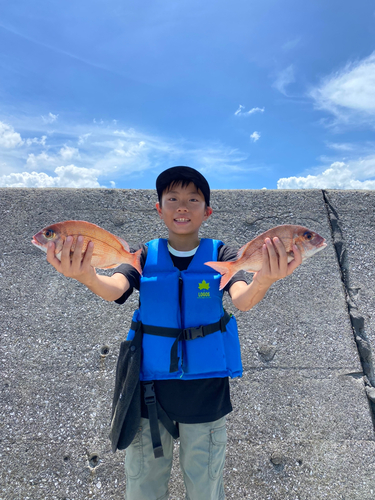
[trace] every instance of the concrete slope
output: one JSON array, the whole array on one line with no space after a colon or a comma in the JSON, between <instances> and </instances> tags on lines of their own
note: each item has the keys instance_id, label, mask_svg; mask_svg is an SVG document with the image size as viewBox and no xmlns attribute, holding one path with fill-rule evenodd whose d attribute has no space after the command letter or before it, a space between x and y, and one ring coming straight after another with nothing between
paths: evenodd
<instances>
[{"instance_id":1,"label":"concrete slope","mask_svg":"<svg viewBox=\"0 0 375 500\"><path fill-rule=\"evenodd\" d=\"M273 285L264 300L248 313L236 312L227 296L225 302L227 310L236 313L240 331L245 376L230 383L234 410L228 417L228 444L225 474L226 495L228 499L286 500L369 500L375 497L375 448L371 401L374 382L372 358L374 343L373 227L374 193L333 191L236 191L214 191L212 198L213 216L202 228L202 236L218 238L238 248L262 232L278 224L302 224L318 232L327 239L327 248L306 262L290 277ZM167 234L154 209L156 197L153 191L139 190L0 189L0 300L1 366L0 445L1 453L0 500L124 499L125 481L123 466L124 452L111 453L108 436L115 366L120 342L125 338L138 297L135 293L124 306L104 302L79 284L60 275L46 263L44 254L30 244L32 235L50 223L70 219L88 220L124 238L131 246ZM184 499L183 482L178 467L177 445L170 487L172 500Z\"/></svg>"}]
</instances>

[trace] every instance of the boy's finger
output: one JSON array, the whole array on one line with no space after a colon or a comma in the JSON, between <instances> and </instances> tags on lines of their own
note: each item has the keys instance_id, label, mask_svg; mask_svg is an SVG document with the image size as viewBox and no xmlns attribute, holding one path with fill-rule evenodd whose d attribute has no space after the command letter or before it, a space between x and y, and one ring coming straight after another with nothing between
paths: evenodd
<instances>
[{"instance_id":1,"label":"boy's finger","mask_svg":"<svg viewBox=\"0 0 375 500\"><path fill-rule=\"evenodd\" d=\"M269 272L270 268L270 259L268 249L266 244L264 242L262 249L262 272L264 273Z\"/></svg>"},{"instance_id":2,"label":"boy's finger","mask_svg":"<svg viewBox=\"0 0 375 500\"><path fill-rule=\"evenodd\" d=\"M52 261L55 256L54 252L55 246L56 245L52 242L48 242L47 247L47 260L48 262Z\"/></svg>"},{"instance_id":3,"label":"boy's finger","mask_svg":"<svg viewBox=\"0 0 375 500\"><path fill-rule=\"evenodd\" d=\"M61 255L61 263L64 265L68 263L70 266L70 257L71 247L73 242L73 238L72 236L68 236L65 241L62 248Z\"/></svg>"},{"instance_id":4,"label":"boy's finger","mask_svg":"<svg viewBox=\"0 0 375 500\"><path fill-rule=\"evenodd\" d=\"M296 245L293 245L293 248L294 258L288 265L288 275L292 273L302 262L302 257L301 253L299 249Z\"/></svg>"},{"instance_id":5,"label":"boy's finger","mask_svg":"<svg viewBox=\"0 0 375 500\"><path fill-rule=\"evenodd\" d=\"M73 252L72 261L73 265L80 266L82 259L82 251L84 240L83 236L78 236L75 247Z\"/></svg>"},{"instance_id":6,"label":"boy's finger","mask_svg":"<svg viewBox=\"0 0 375 500\"><path fill-rule=\"evenodd\" d=\"M273 243L270 238L266 238L265 242L269 256L269 265L270 273L273 275L278 274L279 266L279 259Z\"/></svg>"},{"instance_id":7,"label":"boy's finger","mask_svg":"<svg viewBox=\"0 0 375 500\"><path fill-rule=\"evenodd\" d=\"M56 270L60 271L61 266L61 262L56 258L55 253L55 245L53 242L49 242L47 246L47 262L51 264Z\"/></svg>"},{"instance_id":8,"label":"boy's finger","mask_svg":"<svg viewBox=\"0 0 375 500\"><path fill-rule=\"evenodd\" d=\"M276 248L277 252L278 253L280 257L286 256L286 252L285 247L283 243L278 237L274 237L272 241Z\"/></svg>"},{"instance_id":9,"label":"boy's finger","mask_svg":"<svg viewBox=\"0 0 375 500\"><path fill-rule=\"evenodd\" d=\"M87 246L87 247L86 251L82 260L82 264L86 264L90 265L93 254L94 248L94 243L90 241Z\"/></svg>"},{"instance_id":10,"label":"boy's finger","mask_svg":"<svg viewBox=\"0 0 375 500\"><path fill-rule=\"evenodd\" d=\"M286 275L288 267L287 256L286 250L284 245L282 241L277 237L275 237L274 239L273 237L273 242L276 247L277 252L279 257L278 261L279 271L280 271L282 275Z\"/></svg>"}]
</instances>

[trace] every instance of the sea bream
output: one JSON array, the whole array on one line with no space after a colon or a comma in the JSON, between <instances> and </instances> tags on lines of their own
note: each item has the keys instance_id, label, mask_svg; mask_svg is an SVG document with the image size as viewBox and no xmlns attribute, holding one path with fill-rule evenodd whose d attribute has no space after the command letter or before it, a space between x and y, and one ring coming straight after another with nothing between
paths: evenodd
<instances>
[{"instance_id":1,"label":"sea bream","mask_svg":"<svg viewBox=\"0 0 375 500\"><path fill-rule=\"evenodd\" d=\"M94 250L91 262L93 267L101 269L110 269L115 268L123 263L130 264L142 275L140 260L141 250L131 253L127 242L121 238L116 236L96 225L85 221L73 220L59 222L46 227L33 236L31 243L43 251L47 252L48 243L51 241L55 243L55 255L61 261L61 251L67 236L73 236L73 242L71 248L71 255L75 248L78 236L82 236L84 240L83 243L82 252L86 251L87 246L90 241L94 243Z\"/></svg>"},{"instance_id":2,"label":"sea bream","mask_svg":"<svg viewBox=\"0 0 375 500\"><path fill-rule=\"evenodd\" d=\"M266 238L272 239L277 236L284 244L288 259L288 263L294 259L293 248L293 243L299 248L303 261L312 256L327 246L325 239L318 234L305 227L296 225L279 225L261 234L251 241L241 247L237 254L237 258L235 261L217 262L206 262L205 265L209 266L223 275L220 282L220 290L224 288L229 281L238 271L242 270L254 273L260 270L262 266L262 248Z\"/></svg>"}]
</instances>

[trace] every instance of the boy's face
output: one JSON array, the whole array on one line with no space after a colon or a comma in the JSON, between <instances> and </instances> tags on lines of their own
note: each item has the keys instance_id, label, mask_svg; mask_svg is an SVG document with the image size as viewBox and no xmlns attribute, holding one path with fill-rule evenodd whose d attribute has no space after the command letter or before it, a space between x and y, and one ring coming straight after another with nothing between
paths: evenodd
<instances>
[{"instance_id":1,"label":"boy's face","mask_svg":"<svg viewBox=\"0 0 375 500\"><path fill-rule=\"evenodd\" d=\"M199 229L203 221L207 220L212 213L211 207L206 207L205 199L201 191L197 189L193 183L191 183L184 187L180 185L174 185L163 192L161 202L156 204L156 207L160 217L165 223L169 230L170 238L172 234L180 235L190 235L197 237Z\"/></svg>"}]
</instances>

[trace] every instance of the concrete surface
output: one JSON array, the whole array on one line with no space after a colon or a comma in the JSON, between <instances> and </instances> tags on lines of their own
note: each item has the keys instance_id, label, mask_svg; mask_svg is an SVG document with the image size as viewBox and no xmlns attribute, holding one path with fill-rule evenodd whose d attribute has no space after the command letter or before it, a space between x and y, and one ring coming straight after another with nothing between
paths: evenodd
<instances>
[{"instance_id":1,"label":"concrete surface","mask_svg":"<svg viewBox=\"0 0 375 500\"><path fill-rule=\"evenodd\" d=\"M374 222L375 193L360 191L236 191L214 191L212 198L213 215L202 228L202 236L220 238L237 248L262 232L278 224L302 224L320 233L328 242L327 248L306 262L291 276L273 286L263 301L250 312L236 312L230 301L225 299L226 309L236 313L239 325L245 376L230 383L234 410L228 417L228 441L225 481L226 499L281 500L369 500L375 498L375 448L373 418L375 383L372 352L375 348ZM157 197L151 190L0 189L0 335L1 402L0 407L0 500L50 500L123 499L125 489L124 452L112 453L108 437L115 366L120 342L125 338L138 297L135 293L124 306L104 302L79 284L60 275L46 263L44 254L30 244L33 234L50 223L70 219L86 220L97 224L127 240L130 245L167 235L153 207ZM170 500L183 500L185 495L177 458L178 446L176 442L176 455L170 485Z\"/></svg>"}]
</instances>

